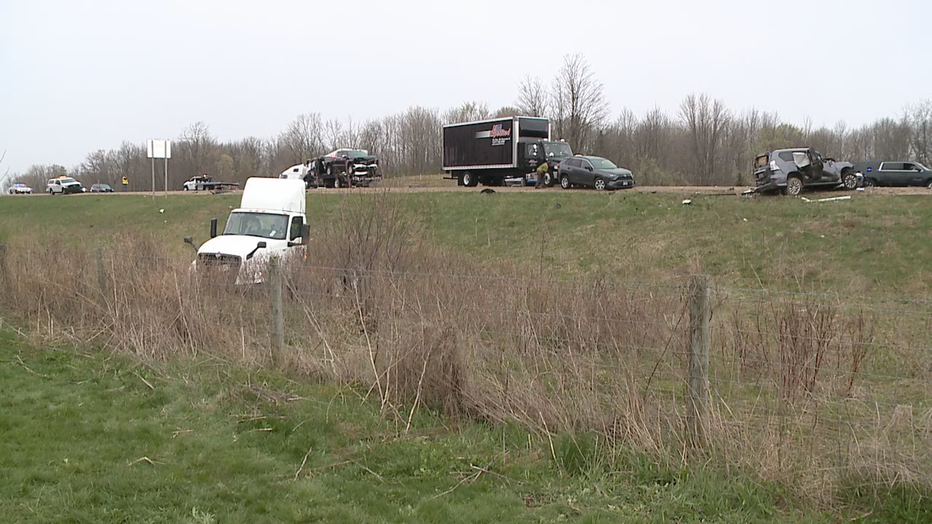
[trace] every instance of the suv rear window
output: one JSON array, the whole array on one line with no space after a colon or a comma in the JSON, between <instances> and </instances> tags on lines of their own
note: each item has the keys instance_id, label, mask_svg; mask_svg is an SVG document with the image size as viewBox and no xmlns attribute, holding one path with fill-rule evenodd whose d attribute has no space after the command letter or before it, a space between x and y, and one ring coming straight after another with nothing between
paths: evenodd
<instances>
[{"instance_id":1,"label":"suv rear window","mask_svg":"<svg viewBox=\"0 0 932 524\"><path fill-rule=\"evenodd\" d=\"M769 159L768 155L762 155L755 158L755 167L760 168L767 167L769 163Z\"/></svg>"}]
</instances>

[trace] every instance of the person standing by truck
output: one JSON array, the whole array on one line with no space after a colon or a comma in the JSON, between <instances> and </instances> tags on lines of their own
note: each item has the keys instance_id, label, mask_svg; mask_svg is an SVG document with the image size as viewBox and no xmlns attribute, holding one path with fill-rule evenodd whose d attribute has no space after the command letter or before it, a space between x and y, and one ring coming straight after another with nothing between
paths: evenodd
<instances>
[{"instance_id":1,"label":"person standing by truck","mask_svg":"<svg viewBox=\"0 0 932 524\"><path fill-rule=\"evenodd\" d=\"M545 160L537 167L536 172L536 178L535 189L545 187L544 179L550 168L548 164Z\"/></svg>"}]
</instances>

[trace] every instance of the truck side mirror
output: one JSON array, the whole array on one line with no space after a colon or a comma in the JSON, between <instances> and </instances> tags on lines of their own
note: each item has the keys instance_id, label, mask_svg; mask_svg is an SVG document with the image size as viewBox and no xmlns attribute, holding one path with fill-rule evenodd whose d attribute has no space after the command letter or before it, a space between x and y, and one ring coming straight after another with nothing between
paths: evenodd
<instances>
[{"instance_id":1,"label":"truck side mirror","mask_svg":"<svg viewBox=\"0 0 932 524\"><path fill-rule=\"evenodd\" d=\"M212 218L210 224L210 238L215 238L217 235L217 231L218 219L216 218Z\"/></svg>"},{"instance_id":2,"label":"truck side mirror","mask_svg":"<svg viewBox=\"0 0 932 524\"><path fill-rule=\"evenodd\" d=\"M310 224L302 224L301 229L301 242L303 245L307 245L309 240L310 230Z\"/></svg>"},{"instance_id":3,"label":"truck side mirror","mask_svg":"<svg viewBox=\"0 0 932 524\"><path fill-rule=\"evenodd\" d=\"M185 236L183 240L185 244L187 244L191 246L195 251L196 253L198 247L194 244L193 237L189 236Z\"/></svg>"},{"instance_id":4,"label":"truck side mirror","mask_svg":"<svg viewBox=\"0 0 932 524\"><path fill-rule=\"evenodd\" d=\"M261 241L257 243L257 249L264 249L267 247L267 243L265 241Z\"/></svg>"}]
</instances>

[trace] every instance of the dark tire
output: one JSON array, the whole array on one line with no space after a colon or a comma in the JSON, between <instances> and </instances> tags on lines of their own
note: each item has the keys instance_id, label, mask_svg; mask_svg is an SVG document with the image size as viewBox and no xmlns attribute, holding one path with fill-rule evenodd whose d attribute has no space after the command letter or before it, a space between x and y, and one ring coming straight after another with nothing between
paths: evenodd
<instances>
[{"instance_id":1,"label":"dark tire","mask_svg":"<svg viewBox=\"0 0 932 524\"><path fill-rule=\"evenodd\" d=\"M185 185L183 187L183 191L189 191L189 186Z\"/></svg>"},{"instance_id":2,"label":"dark tire","mask_svg":"<svg viewBox=\"0 0 932 524\"><path fill-rule=\"evenodd\" d=\"M470 172L466 171L462 173L461 177L464 186L469 187L476 187L478 184L478 177Z\"/></svg>"},{"instance_id":3,"label":"dark tire","mask_svg":"<svg viewBox=\"0 0 932 524\"><path fill-rule=\"evenodd\" d=\"M606 188L606 184L605 180L599 177L598 177L594 179L593 185L594 189L598 191L604 191Z\"/></svg>"},{"instance_id":4,"label":"dark tire","mask_svg":"<svg viewBox=\"0 0 932 524\"><path fill-rule=\"evenodd\" d=\"M553 187L554 183L555 183L553 174L552 173L548 171L543 176L543 183L545 187Z\"/></svg>"},{"instance_id":5,"label":"dark tire","mask_svg":"<svg viewBox=\"0 0 932 524\"><path fill-rule=\"evenodd\" d=\"M327 165L326 170L326 174L328 177L332 176L332 172L331 165Z\"/></svg>"},{"instance_id":6,"label":"dark tire","mask_svg":"<svg viewBox=\"0 0 932 524\"><path fill-rule=\"evenodd\" d=\"M564 175L560 178L560 184L562 189L570 189L571 185L569 181L568 176Z\"/></svg>"},{"instance_id":7,"label":"dark tire","mask_svg":"<svg viewBox=\"0 0 932 524\"><path fill-rule=\"evenodd\" d=\"M842 180L844 188L848 190L855 190L858 185L858 181L857 176L854 172L849 170L842 174Z\"/></svg>"},{"instance_id":8,"label":"dark tire","mask_svg":"<svg viewBox=\"0 0 932 524\"><path fill-rule=\"evenodd\" d=\"M877 187L877 184L875 180L871 178L867 178L864 183L865 187Z\"/></svg>"},{"instance_id":9,"label":"dark tire","mask_svg":"<svg viewBox=\"0 0 932 524\"><path fill-rule=\"evenodd\" d=\"M930 179L926 181L926 186L928 189L932 189L932 179Z\"/></svg>"},{"instance_id":10,"label":"dark tire","mask_svg":"<svg viewBox=\"0 0 932 524\"><path fill-rule=\"evenodd\" d=\"M787 185L785 190L787 195L794 196L799 196L803 190L804 184L802 178L794 176L787 179Z\"/></svg>"}]
</instances>

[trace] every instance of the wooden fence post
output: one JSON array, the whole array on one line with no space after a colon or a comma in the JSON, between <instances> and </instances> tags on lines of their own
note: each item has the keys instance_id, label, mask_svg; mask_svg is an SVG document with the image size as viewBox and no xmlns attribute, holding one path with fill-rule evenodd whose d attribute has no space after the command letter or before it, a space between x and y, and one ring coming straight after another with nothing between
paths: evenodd
<instances>
[{"instance_id":1,"label":"wooden fence post","mask_svg":"<svg viewBox=\"0 0 932 524\"><path fill-rule=\"evenodd\" d=\"M272 256L269 260L269 281L271 300L271 329L270 336L272 361L276 363L280 363L284 353L284 325L282 291L282 277L281 260L279 256Z\"/></svg>"},{"instance_id":2,"label":"wooden fence post","mask_svg":"<svg viewBox=\"0 0 932 524\"><path fill-rule=\"evenodd\" d=\"M108 280L105 262L104 261L104 253L103 248L98 247L96 251L98 280L99 290L101 297L101 304L106 306L108 295Z\"/></svg>"},{"instance_id":3,"label":"wooden fence post","mask_svg":"<svg viewBox=\"0 0 932 524\"><path fill-rule=\"evenodd\" d=\"M0 300L2 300L1 306L5 306L12 301L12 276L7 261L8 245L4 243L0 243Z\"/></svg>"},{"instance_id":4,"label":"wooden fence post","mask_svg":"<svg viewBox=\"0 0 932 524\"><path fill-rule=\"evenodd\" d=\"M706 275L695 275L690 278L689 283L690 336L687 402L687 443L694 448L704 448L706 444L706 434L708 426L709 396L709 360L710 338L710 278Z\"/></svg>"}]
</instances>

